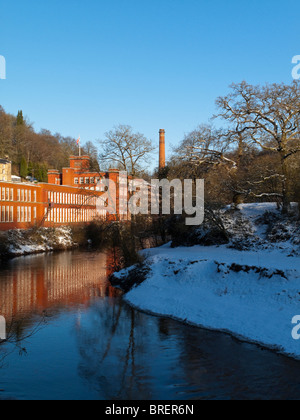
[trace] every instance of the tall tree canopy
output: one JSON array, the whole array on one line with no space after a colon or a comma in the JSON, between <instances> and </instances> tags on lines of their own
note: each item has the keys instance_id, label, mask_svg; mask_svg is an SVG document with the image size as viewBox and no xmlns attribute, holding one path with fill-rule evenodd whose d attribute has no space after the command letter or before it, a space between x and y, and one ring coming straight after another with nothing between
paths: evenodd
<instances>
[{"instance_id":1,"label":"tall tree canopy","mask_svg":"<svg viewBox=\"0 0 300 420\"><path fill-rule=\"evenodd\" d=\"M152 153L155 149L151 141L146 138L142 133L134 133L132 127L125 125L119 125L105 135L105 139L100 142L101 149L100 162L106 166L113 165L120 169L126 171L134 176L141 174L142 165L144 164L148 165Z\"/></svg>"},{"instance_id":2,"label":"tall tree canopy","mask_svg":"<svg viewBox=\"0 0 300 420\"><path fill-rule=\"evenodd\" d=\"M19 110L16 117L6 113L0 105L0 158L8 158L12 161L14 174L22 176L24 178L28 175L33 176L39 181L47 181L47 169L56 169L60 170L64 167L69 166L69 156L79 153L75 138L63 137L59 133L53 134L48 130L44 129L37 133L33 128L32 124L23 116L23 111ZM89 142L87 148L83 147L83 153L93 152L92 158L95 159L96 149L93 143ZM98 162L93 162L95 168Z\"/></svg>"},{"instance_id":3,"label":"tall tree canopy","mask_svg":"<svg viewBox=\"0 0 300 420\"><path fill-rule=\"evenodd\" d=\"M231 85L231 92L226 96L217 98L217 105L220 111L218 115L229 123L228 135L233 137L238 134L246 133L248 139L258 147L265 151L277 154L280 159L281 167L281 171L275 175L282 178L283 211L287 213L291 200L291 195L290 158L300 152L300 138L299 133L300 111L300 84L296 81L289 85L283 84L276 84L261 86L254 86L245 82Z\"/></svg>"}]
</instances>

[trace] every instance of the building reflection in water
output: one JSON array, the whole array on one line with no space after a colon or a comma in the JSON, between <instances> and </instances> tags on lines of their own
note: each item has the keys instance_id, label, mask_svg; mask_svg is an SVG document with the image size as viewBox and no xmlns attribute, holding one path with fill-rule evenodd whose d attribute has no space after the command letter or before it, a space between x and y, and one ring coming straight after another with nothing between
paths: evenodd
<instances>
[{"instance_id":1,"label":"building reflection in water","mask_svg":"<svg viewBox=\"0 0 300 420\"><path fill-rule=\"evenodd\" d=\"M111 287L107 279L109 273L108 260L111 265L111 255L104 253L99 254L89 253L68 253L47 256L43 255L18 259L11 262L7 270L1 270L0 281L0 313L8 320L27 316L60 307L66 307L71 308L80 305L87 305L95 297L115 296L118 292Z\"/></svg>"}]
</instances>

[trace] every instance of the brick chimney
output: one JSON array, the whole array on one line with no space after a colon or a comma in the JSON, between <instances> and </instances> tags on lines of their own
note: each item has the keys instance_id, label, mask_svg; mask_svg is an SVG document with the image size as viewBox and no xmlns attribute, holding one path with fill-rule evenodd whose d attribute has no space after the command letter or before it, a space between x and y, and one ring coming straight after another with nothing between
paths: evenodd
<instances>
[{"instance_id":1,"label":"brick chimney","mask_svg":"<svg viewBox=\"0 0 300 420\"><path fill-rule=\"evenodd\" d=\"M163 129L162 128L159 132L159 139L160 137L159 144L159 169L164 169L166 165L165 145L165 130Z\"/></svg>"}]
</instances>

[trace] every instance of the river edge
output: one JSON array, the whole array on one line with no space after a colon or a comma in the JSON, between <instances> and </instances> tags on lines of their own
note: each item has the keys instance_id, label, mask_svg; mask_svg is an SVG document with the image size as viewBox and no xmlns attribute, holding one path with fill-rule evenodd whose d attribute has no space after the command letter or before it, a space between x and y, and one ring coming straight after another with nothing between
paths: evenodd
<instances>
[{"instance_id":1,"label":"river edge","mask_svg":"<svg viewBox=\"0 0 300 420\"><path fill-rule=\"evenodd\" d=\"M169 317L193 325L210 330L224 332L244 341L256 344L295 359L300 359L300 341L293 339L292 334L295 327L292 323L293 318L299 314L300 268L300 224L290 219L283 218L274 203L242 204L238 212L225 213L223 219L224 226L230 234L231 239L228 244L217 243L210 246L203 244L187 246L185 238L181 238L182 245L170 243L162 247L141 252L141 264L114 274L111 280L113 285L122 288L125 292L124 299L134 307L152 314ZM201 228L198 235L201 240Z\"/></svg>"},{"instance_id":2,"label":"river edge","mask_svg":"<svg viewBox=\"0 0 300 420\"><path fill-rule=\"evenodd\" d=\"M300 264L295 257L289 257L277 252L242 252L226 249L226 247L198 247L172 249L170 245L144 252L145 262L143 267L136 266L114 274L111 280L113 286L121 288L124 292L123 299L134 308L152 315L167 317L197 327L228 334L241 341L257 345L296 360L300 360L300 342L292 338L293 325L292 320L299 312ZM140 271L142 277L135 283Z\"/></svg>"},{"instance_id":3,"label":"river edge","mask_svg":"<svg viewBox=\"0 0 300 420\"><path fill-rule=\"evenodd\" d=\"M150 265L146 258L144 263L119 272L112 275L109 280L113 287L120 289L123 293L122 299L133 308L152 316L161 317L165 317L195 327L211 331L223 333L241 341L256 345L264 349L270 350L279 354L295 360L300 361L300 352L298 355L287 352L282 349L280 345L274 344L267 344L262 340L257 340L226 328L217 328L209 326L204 323L200 323L172 314L167 311L160 311L149 309L144 303L135 303L135 299L130 292L142 286L144 282L146 282L151 272ZM75 243L56 247L48 247L40 249L36 248L31 250L24 250L15 252L6 256L6 260L33 255L50 253L78 249L79 245ZM172 286L168 292L168 293L172 293ZM167 246L163 246L155 249L165 248ZM146 253L154 250L145 250ZM150 296L146 292L145 296ZM219 263L220 265L224 265L224 263Z\"/></svg>"},{"instance_id":4,"label":"river edge","mask_svg":"<svg viewBox=\"0 0 300 420\"><path fill-rule=\"evenodd\" d=\"M268 249L239 251L223 246L202 246L173 248L169 245L140 252L144 261L138 265L114 274L111 278L112 286L121 288L125 292L124 300L135 308L153 315L168 317L195 326L210 330L224 332L244 341L259 345L298 360L300 359L300 345L291 338L292 326L291 319L299 313L298 307L300 283L300 267L297 255L290 252L295 246L289 241L284 246L280 244ZM35 254L73 249L77 247L73 240L70 228L60 228L55 230L54 240L51 245L47 236L45 244L34 243L30 245L21 242L14 246L11 258ZM15 238L19 236L21 231L14 231ZM250 206L246 206L249 213ZM250 211L257 210L257 206ZM53 233L53 229L48 231Z\"/></svg>"}]
</instances>

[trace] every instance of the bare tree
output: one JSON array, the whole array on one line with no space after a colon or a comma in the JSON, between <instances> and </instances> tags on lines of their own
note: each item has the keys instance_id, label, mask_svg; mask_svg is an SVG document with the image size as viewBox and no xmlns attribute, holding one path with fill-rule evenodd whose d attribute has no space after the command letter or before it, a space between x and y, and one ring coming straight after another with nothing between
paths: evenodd
<instances>
[{"instance_id":1,"label":"bare tree","mask_svg":"<svg viewBox=\"0 0 300 420\"><path fill-rule=\"evenodd\" d=\"M102 149L100 156L100 163L113 163L119 169L126 171L135 177L141 170L142 164L145 164L149 165L149 161L151 157L151 153L156 149L151 142L141 133L134 133L132 127L125 125L119 125L105 135L105 139L99 142Z\"/></svg>"},{"instance_id":2,"label":"bare tree","mask_svg":"<svg viewBox=\"0 0 300 420\"><path fill-rule=\"evenodd\" d=\"M235 172L237 164L233 159L230 152L230 142L226 140L228 139L223 137L221 130L217 130L211 125L201 124L194 130L186 135L180 145L175 151L172 162L176 172L176 177L180 173L181 175L191 177L194 181L198 178L203 177L207 178L208 174L214 169L220 171L221 167L228 173ZM170 172L171 176L174 170Z\"/></svg>"},{"instance_id":3,"label":"bare tree","mask_svg":"<svg viewBox=\"0 0 300 420\"><path fill-rule=\"evenodd\" d=\"M228 135L233 135L234 133L247 134L248 139L256 145L266 151L277 153L280 158L281 166L281 173L273 174L282 180L282 190L283 212L287 213L289 209L291 201L289 171L289 158L294 155L300 152L299 129L300 105L300 86L298 82L294 82L290 85L282 84L275 84L262 86L255 86L242 82L243 83L231 85L232 92L227 96L218 98L216 103L220 110L219 116L229 122L229 126Z\"/></svg>"},{"instance_id":4,"label":"bare tree","mask_svg":"<svg viewBox=\"0 0 300 420\"><path fill-rule=\"evenodd\" d=\"M225 155L229 148L229 142L225 141L221 131L216 129L210 125L203 124L198 126L195 130L186 135L179 147L175 151L179 158L188 162L194 166L199 166L204 164L213 165L217 165L224 163L234 166L237 164Z\"/></svg>"}]
</instances>

